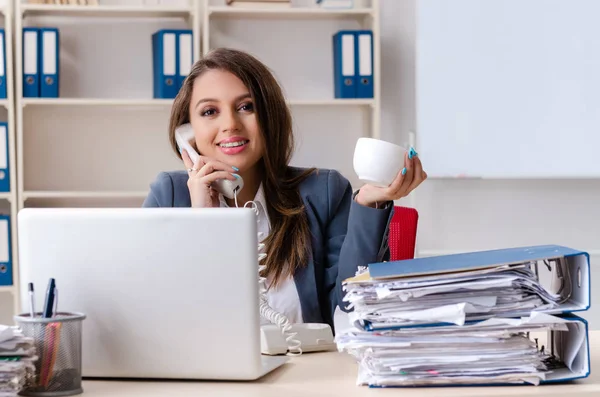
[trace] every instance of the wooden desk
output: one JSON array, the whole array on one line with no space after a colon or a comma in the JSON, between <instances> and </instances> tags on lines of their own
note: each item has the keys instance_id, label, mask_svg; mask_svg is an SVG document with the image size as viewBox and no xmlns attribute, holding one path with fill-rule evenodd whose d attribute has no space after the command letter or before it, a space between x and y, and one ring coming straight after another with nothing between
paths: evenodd
<instances>
[{"instance_id":1,"label":"wooden desk","mask_svg":"<svg viewBox=\"0 0 600 397\"><path fill-rule=\"evenodd\" d=\"M422 396L465 397L473 396L510 397L533 396L600 396L600 331L592 331L590 336L591 374L588 378L563 384L535 386L479 387L373 389L356 385L357 364L346 354L334 352L308 354L293 358L285 365L257 381L251 382L212 382L200 381L180 382L166 381L162 382L126 381L84 381L84 397L151 397L218 396L234 397L241 396L254 397L300 397L341 396L345 397L362 396L398 395L403 397Z\"/></svg>"}]
</instances>

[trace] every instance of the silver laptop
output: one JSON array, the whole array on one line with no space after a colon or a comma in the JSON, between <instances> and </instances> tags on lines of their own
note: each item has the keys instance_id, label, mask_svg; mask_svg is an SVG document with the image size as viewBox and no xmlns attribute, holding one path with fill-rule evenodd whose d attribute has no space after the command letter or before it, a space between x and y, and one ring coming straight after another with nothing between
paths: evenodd
<instances>
[{"instance_id":1,"label":"silver laptop","mask_svg":"<svg viewBox=\"0 0 600 397\"><path fill-rule=\"evenodd\" d=\"M41 311L49 278L55 278L58 291L58 312L82 312L88 316L83 323L83 377L251 380L258 378L283 364L288 357L269 357L260 355L260 342L258 300L258 273L256 215L251 209L131 208L71 209L25 208L18 213L18 238L20 266L20 298L23 312L29 312L28 282L34 282L36 311Z\"/></svg>"}]
</instances>

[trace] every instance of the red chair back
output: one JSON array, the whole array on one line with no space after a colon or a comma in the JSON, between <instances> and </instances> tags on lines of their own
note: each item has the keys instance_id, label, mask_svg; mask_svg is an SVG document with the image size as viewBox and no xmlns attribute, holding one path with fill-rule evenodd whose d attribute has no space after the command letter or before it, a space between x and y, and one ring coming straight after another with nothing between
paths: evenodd
<instances>
[{"instance_id":1,"label":"red chair back","mask_svg":"<svg viewBox=\"0 0 600 397\"><path fill-rule=\"evenodd\" d=\"M394 206L394 214L390 223L390 227L388 243L390 250L390 261L410 259L414 259L416 241L418 218L418 213L416 209L407 207Z\"/></svg>"}]
</instances>

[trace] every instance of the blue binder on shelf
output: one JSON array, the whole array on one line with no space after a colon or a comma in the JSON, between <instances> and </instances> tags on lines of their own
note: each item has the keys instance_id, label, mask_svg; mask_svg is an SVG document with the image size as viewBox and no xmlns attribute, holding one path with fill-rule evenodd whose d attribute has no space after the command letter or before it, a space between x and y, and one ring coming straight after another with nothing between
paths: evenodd
<instances>
[{"instance_id":1,"label":"blue binder on shelf","mask_svg":"<svg viewBox=\"0 0 600 397\"><path fill-rule=\"evenodd\" d=\"M193 34L192 30L182 30L178 32L178 46L177 50L178 54L178 63L177 68L178 72L177 81L177 92L181 88L186 78L189 74L194 61L193 50Z\"/></svg>"},{"instance_id":2,"label":"blue binder on shelf","mask_svg":"<svg viewBox=\"0 0 600 397\"><path fill-rule=\"evenodd\" d=\"M8 124L5 122L0 122L0 192L6 193L10 192L10 186L9 151L9 143Z\"/></svg>"},{"instance_id":3,"label":"blue binder on shelf","mask_svg":"<svg viewBox=\"0 0 600 397\"><path fill-rule=\"evenodd\" d=\"M38 35L39 39L38 54L39 65L38 69L41 75L40 82L39 96L47 98L55 98L59 97L59 59L60 41L59 30L56 28L40 28Z\"/></svg>"},{"instance_id":4,"label":"blue binder on shelf","mask_svg":"<svg viewBox=\"0 0 600 397\"><path fill-rule=\"evenodd\" d=\"M334 94L335 98L355 98L357 94L356 49L356 38L355 31L349 30L343 30L336 32L333 36L333 64L334 72L333 76L334 82Z\"/></svg>"},{"instance_id":5,"label":"blue binder on shelf","mask_svg":"<svg viewBox=\"0 0 600 397\"><path fill-rule=\"evenodd\" d=\"M8 286L13 285L12 254L11 243L11 238L10 217L7 215L0 215L0 286Z\"/></svg>"},{"instance_id":6,"label":"blue binder on shelf","mask_svg":"<svg viewBox=\"0 0 600 397\"><path fill-rule=\"evenodd\" d=\"M0 28L0 89L0 98L5 99L7 98L7 89L6 68L6 47L5 30Z\"/></svg>"},{"instance_id":7,"label":"blue binder on shelf","mask_svg":"<svg viewBox=\"0 0 600 397\"><path fill-rule=\"evenodd\" d=\"M356 47L356 70L358 74L356 92L356 98L374 98L374 91L373 72L374 68L373 57L373 32L370 30L360 30L355 32L356 37L355 41Z\"/></svg>"},{"instance_id":8,"label":"blue binder on shelf","mask_svg":"<svg viewBox=\"0 0 600 397\"><path fill-rule=\"evenodd\" d=\"M153 61L153 94L154 98L175 98L179 90L178 79L178 47L178 38L179 30L164 29L156 32L152 35Z\"/></svg>"},{"instance_id":9,"label":"blue binder on shelf","mask_svg":"<svg viewBox=\"0 0 600 397\"><path fill-rule=\"evenodd\" d=\"M23 70L23 85L22 89L23 93L23 97L39 97L40 89L40 85L39 54L38 50L39 42L39 28L27 27L23 29L23 37L22 44L23 60L22 64Z\"/></svg>"}]
</instances>

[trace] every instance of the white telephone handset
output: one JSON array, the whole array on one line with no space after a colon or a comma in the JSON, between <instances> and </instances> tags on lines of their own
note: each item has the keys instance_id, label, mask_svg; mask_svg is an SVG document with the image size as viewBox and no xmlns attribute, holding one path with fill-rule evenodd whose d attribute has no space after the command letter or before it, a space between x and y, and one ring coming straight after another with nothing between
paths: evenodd
<instances>
[{"instance_id":1,"label":"white telephone handset","mask_svg":"<svg viewBox=\"0 0 600 397\"><path fill-rule=\"evenodd\" d=\"M177 144L180 149L185 149L192 160L193 164L197 164L199 157L199 155L190 143L194 140L194 133L191 125L188 123L177 127L175 134ZM243 188L244 184L242 177L238 177L235 182L227 179L220 179L214 182L211 186L229 199L234 199L236 195Z\"/></svg>"},{"instance_id":2,"label":"white telephone handset","mask_svg":"<svg viewBox=\"0 0 600 397\"><path fill-rule=\"evenodd\" d=\"M291 324L284 315L273 310L268 304L266 296L266 278L259 276L259 311L261 316L273 323L261 326L261 352L268 355L289 354L301 354L307 352L334 350L335 345L331 328L326 324L313 324L309 323ZM175 134L177 144L180 149L185 149L193 163L197 164L199 155L190 143L194 140L194 134L192 126L188 123L180 126L176 129ZM243 187L243 181L241 177L233 181L225 179L219 179L211 185L226 197L235 200L237 207L237 195ZM258 258L260 262L267 254L261 253ZM256 203L250 201L244 205L252 204L256 212ZM259 244L259 251L265 245ZM259 274L263 267L259 266Z\"/></svg>"}]
</instances>

